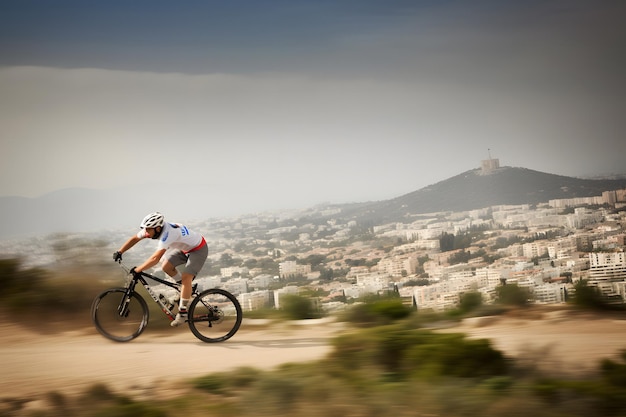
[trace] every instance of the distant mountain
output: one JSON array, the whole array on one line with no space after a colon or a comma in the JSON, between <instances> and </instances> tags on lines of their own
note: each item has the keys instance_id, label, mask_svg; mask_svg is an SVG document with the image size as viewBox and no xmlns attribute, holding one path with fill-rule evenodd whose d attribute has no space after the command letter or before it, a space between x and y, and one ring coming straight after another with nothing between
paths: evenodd
<instances>
[{"instance_id":1,"label":"distant mountain","mask_svg":"<svg viewBox=\"0 0 626 417\"><path fill-rule=\"evenodd\" d=\"M61 232L65 233L80 232L90 232L108 228L114 225L116 217L123 217L123 212L128 204L124 204L124 200L117 196L112 195L109 191L73 188L60 190L37 198L9 197L0 197L0 239L31 236L42 236L52 233Z\"/></svg>"},{"instance_id":2,"label":"distant mountain","mask_svg":"<svg viewBox=\"0 0 626 417\"><path fill-rule=\"evenodd\" d=\"M61 190L38 198L0 197L0 239L47 235L56 232L95 232L107 229L121 229L136 230L141 219L147 213L157 210L167 213L170 219L206 220L216 216L217 208L236 216L232 209L220 206L222 200L231 202L234 206L244 207L244 199L251 199L249 195L238 196L237 190L232 190L229 198L216 199L209 205L184 205L179 198L172 198L163 186L154 185L106 190L94 190L77 188ZM342 208L341 217L374 224L405 220L408 215L447 211L464 211L497 205L534 204L548 201L552 199L597 196L604 191L626 188L626 179L582 179L544 173L522 168L503 167L483 176L480 169L471 170L419 190L390 200L333 206ZM191 186L191 191L177 188L177 196L183 196L188 192L198 192L197 186ZM200 191L208 195L217 195L214 188Z\"/></svg>"},{"instance_id":3,"label":"distant mountain","mask_svg":"<svg viewBox=\"0 0 626 417\"><path fill-rule=\"evenodd\" d=\"M155 211L166 212L170 219L183 218L189 219L208 218L208 207L190 206L181 203L179 197L185 195L186 189L175 194L163 191L163 186L150 185L101 190L78 188L63 189L35 198L11 197L0 197L0 239L18 238L33 236L43 236L53 233L72 233L95 232L116 229L133 231L138 229L141 219L148 213Z\"/></svg>"},{"instance_id":4,"label":"distant mountain","mask_svg":"<svg viewBox=\"0 0 626 417\"><path fill-rule=\"evenodd\" d=\"M626 188L626 179L582 179L545 173L524 168L502 167L484 175L480 169L470 170L456 176L402 196L388 200L344 207L345 216L373 223L381 223L406 219L407 215L449 211L465 211L498 205L536 204L555 199L598 196L604 191L622 189Z\"/></svg>"}]
</instances>

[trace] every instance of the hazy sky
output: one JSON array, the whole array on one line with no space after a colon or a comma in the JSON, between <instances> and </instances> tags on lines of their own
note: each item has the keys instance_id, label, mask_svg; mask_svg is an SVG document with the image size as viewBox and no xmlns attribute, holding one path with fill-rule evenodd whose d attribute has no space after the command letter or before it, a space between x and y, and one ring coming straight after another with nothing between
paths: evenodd
<instances>
[{"instance_id":1,"label":"hazy sky","mask_svg":"<svg viewBox=\"0 0 626 417\"><path fill-rule=\"evenodd\" d=\"M394 198L479 166L490 150L502 165L523 167L555 174L581 176L626 171L626 2L622 0L491 1L349 0L91 1L0 0L0 196L15 195L33 197L67 187L112 188L150 183L175 193L179 186L200 190L200 196L186 198L198 202L227 200L229 195L250 196L238 202L238 211L305 207L322 202L352 202Z\"/></svg>"}]
</instances>

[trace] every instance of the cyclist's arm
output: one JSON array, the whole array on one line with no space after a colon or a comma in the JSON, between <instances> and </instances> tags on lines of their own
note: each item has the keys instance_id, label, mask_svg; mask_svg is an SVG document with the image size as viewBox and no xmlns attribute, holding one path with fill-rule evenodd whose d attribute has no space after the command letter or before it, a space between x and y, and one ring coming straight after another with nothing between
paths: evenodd
<instances>
[{"instance_id":1,"label":"cyclist's arm","mask_svg":"<svg viewBox=\"0 0 626 417\"><path fill-rule=\"evenodd\" d=\"M135 267L135 272L141 272L154 266L158 263L166 251L166 249L157 249L151 257L147 259L144 263L139 266Z\"/></svg>"},{"instance_id":2,"label":"cyclist's arm","mask_svg":"<svg viewBox=\"0 0 626 417\"><path fill-rule=\"evenodd\" d=\"M138 242L143 239L135 235L128 239L122 246L119 250L120 254L125 252L131 248Z\"/></svg>"}]
</instances>

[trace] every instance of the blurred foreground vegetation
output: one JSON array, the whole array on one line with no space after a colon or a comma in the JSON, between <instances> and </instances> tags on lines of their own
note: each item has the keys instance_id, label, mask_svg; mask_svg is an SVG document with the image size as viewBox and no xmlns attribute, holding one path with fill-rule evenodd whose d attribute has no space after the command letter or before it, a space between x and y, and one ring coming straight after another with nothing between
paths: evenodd
<instances>
[{"instance_id":1,"label":"blurred foreground vegetation","mask_svg":"<svg viewBox=\"0 0 626 417\"><path fill-rule=\"evenodd\" d=\"M499 307L486 310L475 296L471 295L462 301L460 310L441 315L414 311L395 297L371 297L351 306L337 318L351 324L350 329L331 341L332 351L325 359L307 363L283 365L269 372L247 367L176 383L182 394L165 397L155 394L150 398L134 398L99 384L89 387L80 395L69 396L59 392L42 393L40 400L45 402L46 408L30 411L23 409L26 399L4 397L0 403L0 417L9 416L51 417L56 416L122 417L211 416L391 416L507 416L559 417L564 416L626 416L626 350L619 360L605 360L598 364L597 372L587 375L550 374L532 366L533 358L528 358L522 363L507 357L485 340L467 339L465 335L432 331L426 327L438 321L456 319L470 312L494 313ZM21 269L19 260L0 260L1 297L3 308L21 312L26 317L72 317L75 324L78 310L88 324L91 300L101 290L124 283L119 270L46 271L38 269ZM296 297L287 302L288 313L282 312L281 318L311 318L320 316L313 304ZM544 354L537 351L537 360Z\"/></svg>"},{"instance_id":2,"label":"blurred foreground vegetation","mask_svg":"<svg viewBox=\"0 0 626 417\"><path fill-rule=\"evenodd\" d=\"M86 266L82 268L77 267L52 271L39 268L23 268L20 259L0 259L0 292L1 308L4 313L17 314L25 323L45 315L47 322L61 321L65 319L79 319L78 323L89 323L89 315L81 312L89 312L92 301L98 293L109 287L122 285L124 278L119 272L115 275L113 271L97 270Z\"/></svg>"}]
</instances>

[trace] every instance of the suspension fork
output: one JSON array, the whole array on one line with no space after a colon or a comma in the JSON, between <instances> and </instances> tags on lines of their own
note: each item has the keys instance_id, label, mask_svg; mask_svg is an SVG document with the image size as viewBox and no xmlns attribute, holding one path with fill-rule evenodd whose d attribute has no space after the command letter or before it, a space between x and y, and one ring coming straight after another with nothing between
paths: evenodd
<instances>
[{"instance_id":1,"label":"suspension fork","mask_svg":"<svg viewBox=\"0 0 626 417\"><path fill-rule=\"evenodd\" d=\"M124 295L118 307L118 314L122 317L127 317L129 313L129 306L131 298L135 291L135 287L137 283L137 279L133 278L129 283L125 290Z\"/></svg>"}]
</instances>

